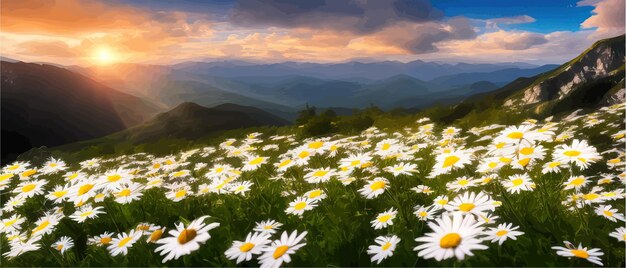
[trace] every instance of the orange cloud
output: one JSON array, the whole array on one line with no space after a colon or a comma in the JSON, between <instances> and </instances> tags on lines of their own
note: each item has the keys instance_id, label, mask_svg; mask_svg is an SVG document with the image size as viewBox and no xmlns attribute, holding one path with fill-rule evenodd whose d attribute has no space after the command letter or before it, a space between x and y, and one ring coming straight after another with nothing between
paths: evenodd
<instances>
[{"instance_id":1,"label":"orange cloud","mask_svg":"<svg viewBox=\"0 0 626 268\"><path fill-rule=\"evenodd\" d=\"M53 40L49 41L28 41L21 43L20 42L18 54L29 55L40 55L46 57L73 57L77 56L76 50L73 50L67 43L60 41Z\"/></svg>"}]
</instances>

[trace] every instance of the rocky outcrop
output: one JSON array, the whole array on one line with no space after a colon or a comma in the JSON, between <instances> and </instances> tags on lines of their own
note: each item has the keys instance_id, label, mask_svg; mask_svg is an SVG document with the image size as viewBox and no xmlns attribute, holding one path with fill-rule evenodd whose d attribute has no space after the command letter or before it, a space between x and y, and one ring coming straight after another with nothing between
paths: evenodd
<instances>
[{"instance_id":1,"label":"rocky outcrop","mask_svg":"<svg viewBox=\"0 0 626 268\"><path fill-rule=\"evenodd\" d=\"M552 72L540 77L521 93L514 95L503 104L509 106L517 105L521 106L554 100L561 100L583 85L592 81L614 75L618 69L624 65L625 50L624 47L624 35L599 41L581 55Z\"/></svg>"}]
</instances>

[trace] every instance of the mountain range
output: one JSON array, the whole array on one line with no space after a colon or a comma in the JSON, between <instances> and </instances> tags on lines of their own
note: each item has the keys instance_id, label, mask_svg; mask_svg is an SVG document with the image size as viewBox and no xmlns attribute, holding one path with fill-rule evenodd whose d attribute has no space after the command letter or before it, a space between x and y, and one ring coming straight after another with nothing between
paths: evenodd
<instances>
[{"instance_id":1,"label":"mountain range","mask_svg":"<svg viewBox=\"0 0 626 268\"><path fill-rule=\"evenodd\" d=\"M218 62L191 62L168 66L127 64L105 67L56 66L48 64L26 63L3 58L2 65L2 161L7 161L32 147L58 145L105 136L136 142L141 142L166 137L193 139L206 134L232 129L266 125L283 126L295 118L297 111L308 105L340 111L343 116L353 110L375 105L384 109L403 107L413 111L437 105L450 105L450 113L440 116L446 121L452 121L472 113L488 110L525 109L544 115L624 101L624 35L599 41L578 57L560 66L550 65L538 66L518 63L502 64L446 64L417 61L408 63L392 62L366 63L353 62L336 64L298 63L290 62L271 64L260 64L234 61Z\"/></svg>"}]
</instances>

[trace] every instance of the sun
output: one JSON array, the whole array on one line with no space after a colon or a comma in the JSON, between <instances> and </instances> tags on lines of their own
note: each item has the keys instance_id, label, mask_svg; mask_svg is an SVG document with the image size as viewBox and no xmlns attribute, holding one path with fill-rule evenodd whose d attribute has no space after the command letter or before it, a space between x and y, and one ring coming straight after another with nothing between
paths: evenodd
<instances>
[{"instance_id":1,"label":"sun","mask_svg":"<svg viewBox=\"0 0 626 268\"><path fill-rule=\"evenodd\" d=\"M117 55L110 49L105 47L100 47L102 48L97 49L94 56L94 60L97 64L104 65L108 65L113 63L117 61L118 59Z\"/></svg>"}]
</instances>

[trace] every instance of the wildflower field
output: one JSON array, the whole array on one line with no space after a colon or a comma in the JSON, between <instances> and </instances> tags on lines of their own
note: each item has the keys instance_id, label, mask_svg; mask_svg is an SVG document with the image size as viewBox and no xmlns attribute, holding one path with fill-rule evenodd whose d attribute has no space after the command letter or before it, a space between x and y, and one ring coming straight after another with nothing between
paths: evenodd
<instances>
[{"instance_id":1,"label":"wildflower field","mask_svg":"<svg viewBox=\"0 0 626 268\"><path fill-rule=\"evenodd\" d=\"M566 115L548 120L528 120L516 125L482 125L467 129L432 123L427 117L393 129L369 128L359 134L301 139L294 133L241 132L240 136L169 155L138 153L68 162L61 158L53 158L41 165L21 161L4 165L0 177L2 204L1 237L3 266L373 266L624 266L626 230L624 226L624 149L625 145L624 104L585 114Z\"/></svg>"}]
</instances>

